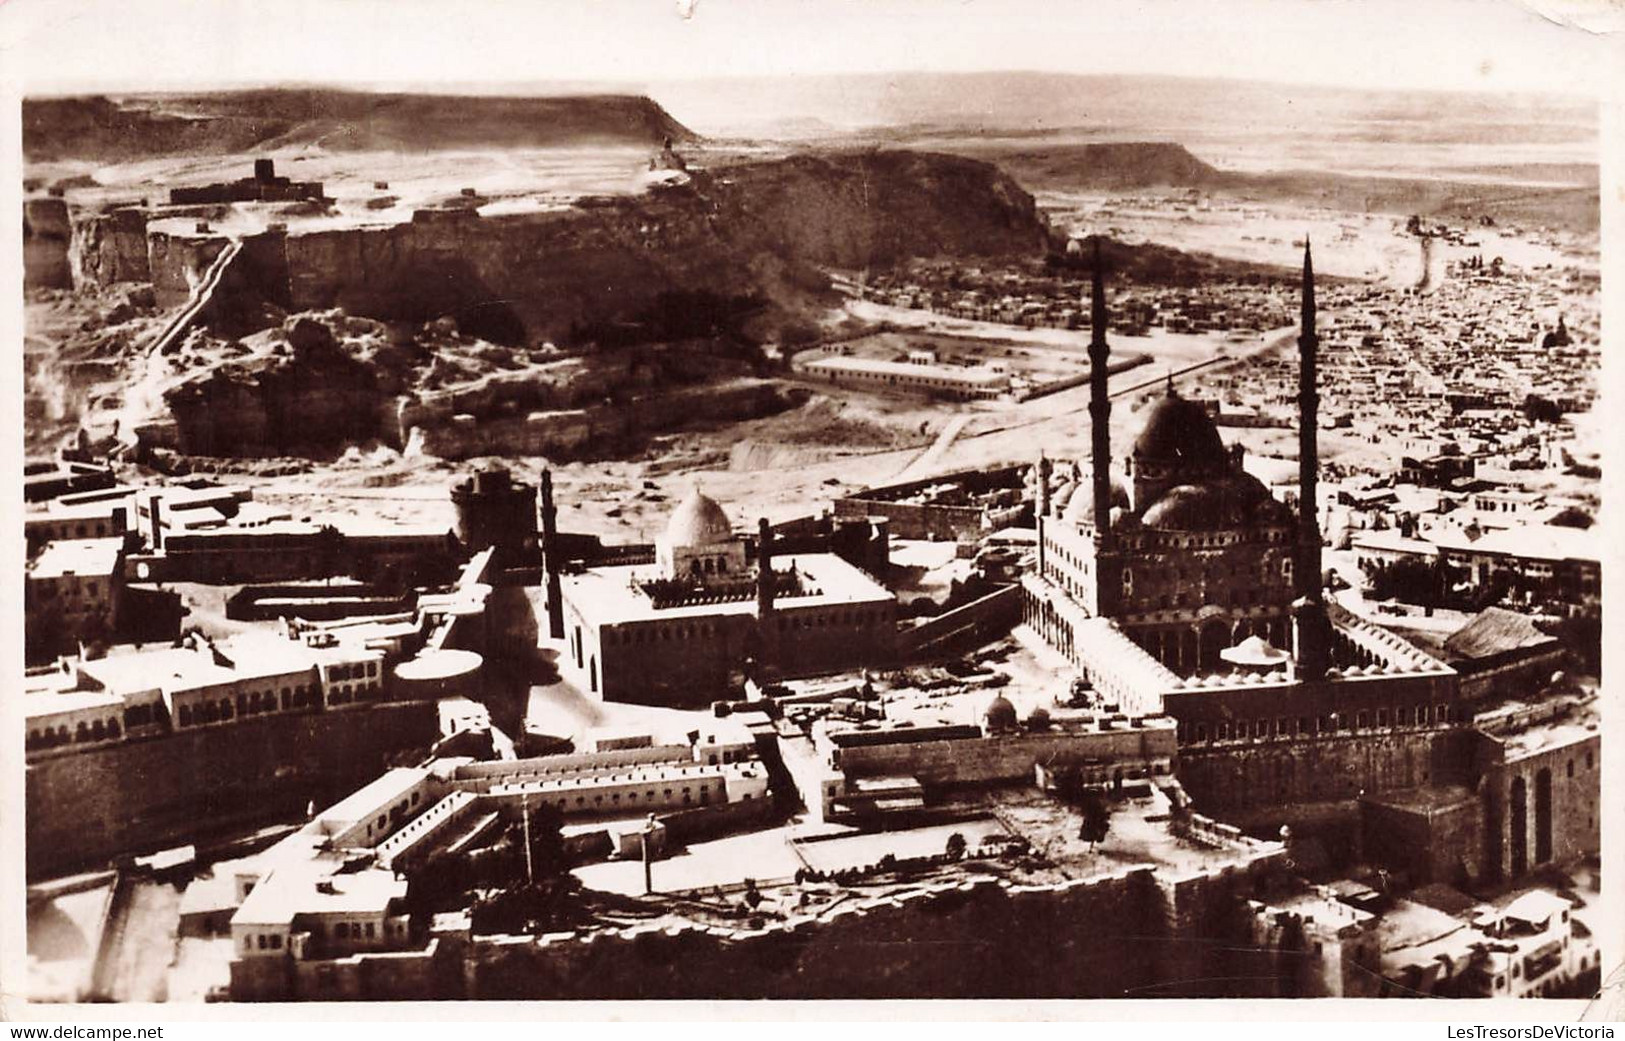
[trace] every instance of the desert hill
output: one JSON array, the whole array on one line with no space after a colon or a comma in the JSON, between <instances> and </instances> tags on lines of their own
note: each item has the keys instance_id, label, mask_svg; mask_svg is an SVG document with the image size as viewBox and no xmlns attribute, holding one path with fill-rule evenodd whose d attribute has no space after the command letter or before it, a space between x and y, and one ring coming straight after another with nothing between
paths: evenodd
<instances>
[{"instance_id":1,"label":"desert hill","mask_svg":"<svg viewBox=\"0 0 1625 1041\"><path fill-rule=\"evenodd\" d=\"M275 88L214 93L95 96L25 99L23 103L24 157L33 162L71 158L110 161L182 154L232 154L309 145L336 151L382 151L413 152L554 147L612 144L657 148L666 137L681 143L696 136L651 99L631 94L534 97L467 96Z\"/></svg>"}]
</instances>

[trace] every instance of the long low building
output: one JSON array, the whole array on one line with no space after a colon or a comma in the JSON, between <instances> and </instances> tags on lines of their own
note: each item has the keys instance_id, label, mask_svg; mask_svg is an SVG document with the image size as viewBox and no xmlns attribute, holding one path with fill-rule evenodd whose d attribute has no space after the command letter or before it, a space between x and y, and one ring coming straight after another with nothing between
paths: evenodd
<instances>
[{"instance_id":1,"label":"long low building","mask_svg":"<svg viewBox=\"0 0 1625 1041\"><path fill-rule=\"evenodd\" d=\"M587 827L608 833L626 822L707 812L726 813L747 803L768 807L768 779L744 724L721 719L700 730L693 744L653 744L571 755L504 761L435 760L421 767L391 769L326 810L276 846L235 866L235 909L229 921L233 945L231 993L234 1000L318 999L339 996L328 981L344 962L370 957L432 960L435 938L413 928L404 904L411 873L438 851L452 853L546 805L554 807L576 828Z\"/></svg>"},{"instance_id":2,"label":"long low building","mask_svg":"<svg viewBox=\"0 0 1625 1041\"><path fill-rule=\"evenodd\" d=\"M995 400L1010 391L1009 375L983 366L972 367L916 362L901 362L846 356L838 356L805 363L801 368L806 375L822 381L865 388L965 400Z\"/></svg>"}]
</instances>

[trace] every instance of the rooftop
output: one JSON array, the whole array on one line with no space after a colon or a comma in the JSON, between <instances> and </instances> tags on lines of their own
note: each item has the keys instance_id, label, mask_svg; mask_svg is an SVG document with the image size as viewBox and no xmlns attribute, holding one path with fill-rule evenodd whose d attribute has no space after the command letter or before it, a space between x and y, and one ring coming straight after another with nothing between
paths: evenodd
<instances>
[{"instance_id":1,"label":"rooftop","mask_svg":"<svg viewBox=\"0 0 1625 1041\"><path fill-rule=\"evenodd\" d=\"M31 720L53 715L87 709L120 707L124 704L121 696L99 691L68 691L64 692L32 691L24 694L23 699L25 717Z\"/></svg>"},{"instance_id":2,"label":"rooftop","mask_svg":"<svg viewBox=\"0 0 1625 1041\"><path fill-rule=\"evenodd\" d=\"M256 885L232 918L233 925L287 926L299 914L382 914L388 910L391 902L405 897L408 881L389 870L371 868L350 872L338 872L343 862L333 858L320 856L309 860L293 860L279 865Z\"/></svg>"},{"instance_id":3,"label":"rooftop","mask_svg":"<svg viewBox=\"0 0 1625 1041\"><path fill-rule=\"evenodd\" d=\"M590 624L613 625L642 621L694 619L727 615L756 615L756 599L658 608L643 590L641 584L660 578L658 569L648 564L592 568L580 574L563 576L564 591ZM787 607L799 608L890 602L894 595L857 568L834 554L799 554L774 557L775 569L782 570L793 565L802 577L803 586L819 590L815 595L798 596L783 603Z\"/></svg>"},{"instance_id":4,"label":"rooftop","mask_svg":"<svg viewBox=\"0 0 1625 1041\"><path fill-rule=\"evenodd\" d=\"M861 372L879 375L907 375L917 377L925 376L978 386L995 387L1008 381L1008 375L983 367L966 367L937 364L923 364L908 362L896 362L878 359L842 356L823 359L809 363L804 367L809 370L845 372Z\"/></svg>"},{"instance_id":5,"label":"rooftop","mask_svg":"<svg viewBox=\"0 0 1625 1041\"><path fill-rule=\"evenodd\" d=\"M1463 533L1451 531L1440 532L1434 539L1440 547L1449 551L1501 555L1529 559L1558 561L1569 560L1600 561L1600 534L1594 529L1577 529L1551 525L1531 524L1523 526L1488 532L1473 541Z\"/></svg>"},{"instance_id":6,"label":"rooftop","mask_svg":"<svg viewBox=\"0 0 1625 1041\"><path fill-rule=\"evenodd\" d=\"M28 570L29 577L36 579L54 579L67 576L108 577L116 571L123 546L123 537L64 540L48 542L41 552L31 563Z\"/></svg>"},{"instance_id":7,"label":"rooftop","mask_svg":"<svg viewBox=\"0 0 1625 1041\"><path fill-rule=\"evenodd\" d=\"M365 819L391 805L431 776L431 771L422 768L395 767L319 814L313 823L330 833L342 829L357 821Z\"/></svg>"},{"instance_id":8,"label":"rooftop","mask_svg":"<svg viewBox=\"0 0 1625 1041\"><path fill-rule=\"evenodd\" d=\"M1444 644L1445 653L1453 660L1484 658L1515 650L1534 647L1555 646L1558 642L1557 638L1538 629L1529 616L1497 607L1491 607L1482 611L1464 626L1448 637Z\"/></svg>"}]
</instances>

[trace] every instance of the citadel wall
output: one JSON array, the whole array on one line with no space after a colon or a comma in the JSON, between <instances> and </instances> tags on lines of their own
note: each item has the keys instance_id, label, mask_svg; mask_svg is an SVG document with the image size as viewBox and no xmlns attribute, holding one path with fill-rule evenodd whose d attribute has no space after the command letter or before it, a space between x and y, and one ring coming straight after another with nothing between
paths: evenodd
<instances>
[{"instance_id":1,"label":"citadel wall","mask_svg":"<svg viewBox=\"0 0 1625 1041\"><path fill-rule=\"evenodd\" d=\"M504 999L863 998L1022 998L1246 995L1267 993L1273 982L1236 974L1235 944L1252 939L1251 914L1245 900L1262 887L1278 861L1279 851L1250 855L1233 866L1170 880L1145 867L1054 885L1020 885L988 877L927 883L905 893L841 904L821 914L727 928L662 923L586 935L556 934L540 937L472 937L465 931L435 933L447 962L441 977L448 997ZM853 959L852 951L880 946L891 952L886 959Z\"/></svg>"},{"instance_id":2,"label":"citadel wall","mask_svg":"<svg viewBox=\"0 0 1625 1041\"><path fill-rule=\"evenodd\" d=\"M1456 726L1375 733L1364 731L1282 741L1229 741L1198 747L1184 744L1180 749L1179 780L1202 812L1217 816L1264 807L1353 799L1362 794L1434 784L1463 784L1469 781L1471 731Z\"/></svg>"},{"instance_id":3,"label":"citadel wall","mask_svg":"<svg viewBox=\"0 0 1625 1041\"><path fill-rule=\"evenodd\" d=\"M200 820L222 830L299 814L311 799L323 805L375 778L394 752L431 746L440 731L434 703L402 702L314 713L245 719L228 728L201 728L28 763L25 782L27 870L30 876L69 870L123 853L194 841Z\"/></svg>"}]
</instances>

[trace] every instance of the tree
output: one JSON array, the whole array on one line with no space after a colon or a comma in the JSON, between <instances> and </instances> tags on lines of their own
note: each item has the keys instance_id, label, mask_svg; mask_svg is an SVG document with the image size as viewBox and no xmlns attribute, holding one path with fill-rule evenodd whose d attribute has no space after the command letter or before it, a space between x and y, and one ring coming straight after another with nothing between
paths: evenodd
<instances>
[{"instance_id":1,"label":"tree","mask_svg":"<svg viewBox=\"0 0 1625 1041\"><path fill-rule=\"evenodd\" d=\"M1111 809L1104 796L1100 792L1091 791L1085 794L1083 804L1083 820L1079 834L1079 838L1090 843L1092 852L1096 844L1104 840L1109 830L1110 825Z\"/></svg>"},{"instance_id":2,"label":"tree","mask_svg":"<svg viewBox=\"0 0 1625 1041\"><path fill-rule=\"evenodd\" d=\"M945 845L945 854L949 860L956 861L962 859L967 849L967 841L962 833L954 832L948 838Z\"/></svg>"},{"instance_id":3,"label":"tree","mask_svg":"<svg viewBox=\"0 0 1625 1041\"><path fill-rule=\"evenodd\" d=\"M332 525L324 524L318 530L316 541L318 564L322 577L330 584L333 577L337 575L342 562L342 553L345 541L343 534Z\"/></svg>"}]
</instances>

